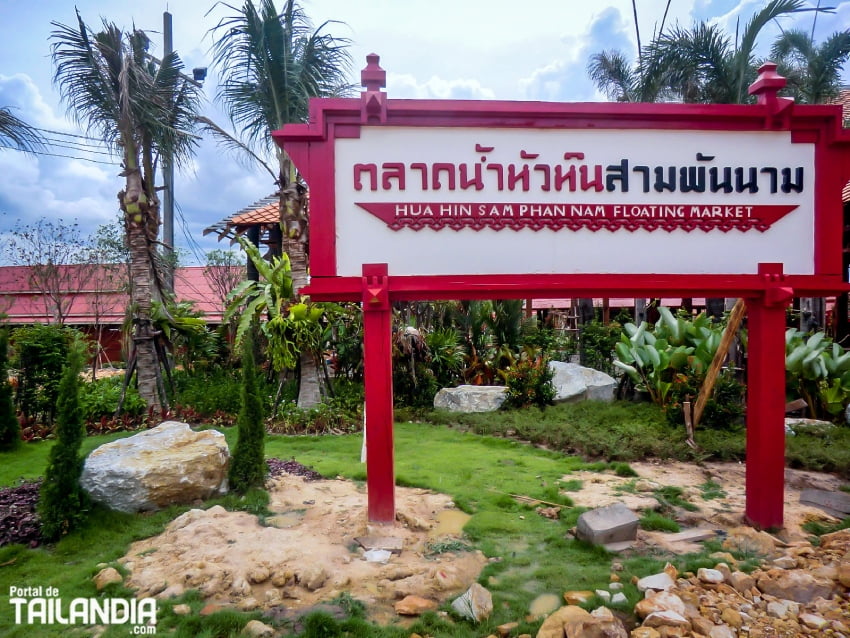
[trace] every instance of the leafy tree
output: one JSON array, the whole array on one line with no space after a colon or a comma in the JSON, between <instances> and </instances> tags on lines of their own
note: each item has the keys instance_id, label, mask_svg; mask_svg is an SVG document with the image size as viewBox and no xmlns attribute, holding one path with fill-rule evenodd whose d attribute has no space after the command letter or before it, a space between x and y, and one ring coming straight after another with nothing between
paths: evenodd
<instances>
[{"instance_id":1,"label":"leafy tree","mask_svg":"<svg viewBox=\"0 0 850 638\"><path fill-rule=\"evenodd\" d=\"M242 493L253 487L262 487L266 469L264 458L264 438L265 432L263 419L262 400L260 396L257 378L257 371L254 356L254 342L250 331L242 343L242 375L241 406L237 419L238 437L229 472L229 483L232 490Z\"/></svg>"},{"instance_id":2,"label":"leafy tree","mask_svg":"<svg viewBox=\"0 0 850 638\"><path fill-rule=\"evenodd\" d=\"M11 148L32 153L44 148L44 138L37 129L14 115L9 107L0 107L0 148Z\"/></svg>"},{"instance_id":3,"label":"leafy tree","mask_svg":"<svg viewBox=\"0 0 850 638\"><path fill-rule=\"evenodd\" d=\"M97 135L121 160L124 187L118 194L130 256L131 303L134 325L134 352L130 355L135 364L140 395L150 407L160 408L166 399L158 391L161 360L155 347L151 318L152 302L162 297L161 265L157 249L160 221L155 169L161 157L167 156L177 165L190 157L198 139L193 133L200 96L198 86L181 74L182 64L176 53L170 53L160 62L149 55L150 40L144 32L135 28L126 32L104 19L101 31L90 30L77 10L77 24L70 26L53 22L52 55L56 69L54 79L71 115L93 135Z\"/></svg>"},{"instance_id":4,"label":"leafy tree","mask_svg":"<svg viewBox=\"0 0 850 638\"><path fill-rule=\"evenodd\" d=\"M814 104L828 102L837 96L841 86L841 71L850 56L850 30L834 33L818 46L814 42L811 36L800 30L789 30L782 33L773 44L771 50L771 57L778 65L778 72L789 80L786 90L797 102Z\"/></svg>"},{"instance_id":5,"label":"leafy tree","mask_svg":"<svg viewBox=\"0 0 850 638\"><path fill-rule=\"evenodd\" d=\"M246 268L239 255L232 251L214 250L206 253L206 265L203 272L205 277L210 283L211 287L222 304L222 308L226 310L228 296L240 283L246 279Z\"/></svg>"},{"instance_id":6,"label":"leafy tree","mask_svg":"<svg viewBox=\"0 0 850 638\"><path fill-rule=\"evenodd\" d=\"M217 39L213 47L214 62L219 68L222 80L217 97L225 106L243 141L239 142L207 119L207 128L230 144L247 151L252 160L260 162L275 180L279 202L280 232L275 230L292 265L293 292L297 292L307 282L308 236L308 206L307 187L300 180L287 154L273 143L269 132L282 128L284 124L307 121L309 98L343 95L350 90L347 78L350 65L349 40L326 33L327 21L315 29L297 0L285 0L280 12L275 8L274 0L259 0L259 7L251 0L246 0L240 7L220 2L234 13L224 18L211 31ZM298 405L307 408L314 402L312 388L318 381L318 369L312 357L305 353L299 363L300 381L310 380L311 384L302 392L300 386ZM271 169L254 150L267 154L273 151L277 166Z\"/></svg>"},{"instance_id":7,"label":"leafy tree","mask_svg":"<svg viewBox=\"0 0 850 638\"><path fill-rule=\"evenodd\" d=\"M42 535L48 540L56 540L76 527L84 518L87 498L79 482L84 463L79 451L85 432L79 396L80 388L80 375L84 359L84 348L81 342L76 342L69 350L67 362L61 379L57 404L57 439L50 451L37 509L42 523Z\"/></svg>"},{"instance_id":8,"label":"leafy tree","mask_svg":"<svg viewBox=\"0 0 850 638\"><path fill-rule=\"evenodd\" d=\"M3 328L0 332L0 451L8 451L17 448L20 442L20 425L14 408L12 387L8 378L8 330Z\"/></svg>"},{"instance_id":9,"label":"leafy tree","mask_svg":"<svg viewBox=\"0 0 850 638\"><path fill-rule=\"evenodd\" d=\"M2 249L11 264L27 267L29 277L29 285L40 294L47 320L62 325L72 305L87 284L91 274L85 264L90 263L88 241L81 234L77 222L67 224L61 219L54 220L43 217L31 224L17 223L10 232L9 240Z\"/></svg>"}]
</instances>

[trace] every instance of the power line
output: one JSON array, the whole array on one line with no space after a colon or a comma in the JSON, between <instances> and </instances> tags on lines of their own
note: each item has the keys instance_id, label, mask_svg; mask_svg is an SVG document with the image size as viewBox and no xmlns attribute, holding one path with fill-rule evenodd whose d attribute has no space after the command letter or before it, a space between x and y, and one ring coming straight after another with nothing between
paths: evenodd
<instances>
[{"instance_id":1,"label":"power line","mask_svg":"<svg viewBox=\"0 0 850 638\"><path fill-rule=\"evenodd\" d=\"M114 154L108 151L98 150L66 144L51 140L46 140L47 146L51 147L55 147L73 150L85 153L99 154L101 155L114 156Z\"/></svg>"},{"instance_id":2,"label":"power line","mask_svg":"<svg viewBox=\"0 0 850 638\"><path fill-rule=\"evenodd\" d=\"M34 127L37 130L43 133L58 135L77 138L94 141L95 142L103 143L103 141L98 138L94 138L89 136L59 131Z\"/></svg>"},{"instance_id":3,"label":"power line","mask_svg":"<svg viewBox=\"0 0 850 638\"><path fill-rule=\"evenodd\" d=\"M56 138L47 136L43 136L43 138L46 142L54 144L61 144L73 146L73 147L83 149L96 149L101 150L109 147L102 144L91 144L84 142L79 142L73 139Z\"/></svg>"},{"instance_id":4,"label":"power line","mask_svg":"<svg viewBox=\"0 0 850 638\"><path fill-rule=\"evenodd\" d=\"M188 226L188 223L185 217L182 213L182 209L178 204L176 208L183 234L188 246L199 264L204 264L204 257L200 245L192 234Z\"/></svg>"},{"instance_id":5,"label":"power line","mask_svg":"<svg viewBox=\"0 0 850 638\"><path fill-rule=\"evenodd\" d=\"M31 150L32 154L47 156L67 158L91 162L101 164L115 166L117 162L109 162L88 158L62 154L52 153L44 151ZM0 148L8 148L14 150L21 150L9 144L0 144Z\"/></svg>"}]
</instances>

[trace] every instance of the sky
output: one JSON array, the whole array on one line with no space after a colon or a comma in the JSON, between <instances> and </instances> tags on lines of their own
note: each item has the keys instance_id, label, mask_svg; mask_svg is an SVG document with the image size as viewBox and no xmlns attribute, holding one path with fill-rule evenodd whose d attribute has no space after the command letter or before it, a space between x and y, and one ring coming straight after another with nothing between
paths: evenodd
<instances>
[{"instance_id":1,"label":"sky","mask_svg":"<svg viewBox=\"0 0 850 638\"><path fill-rule=\"evenodd\" d=\"M325 28L330 34L351 39L351 82L357 84L368 53L378 53L387 75L387 94L393 98L532 100L578 102L605 100L587 77L587 61L593 53L617 48L633 60L637 52L632 0L300 0L315 27L332 20ZM77 224L83 236L118 217L116 194L122 187L117 160L103 153L69 118L52 81L54 70L50 56L51 21L74 25L74 6L93 29L105 19L129 30L133 25L148 32L153 42L153 55L162 54L163 11L172 13L174 46L187 68L210 67L203 89L206 99L202 113L225 126L228 118L216 101L217 73L211 62L212 29L223 16L234 13L225 5L208 0L149 0L142 2L91 0L0 0L0 106L10 107L18 117L43 130L56 142L38 157L0 147L0 243L11 228L34 224L42 218ZM182 265L204 264L207 251L230 248L228 241L217 242L214 235L202 236L203 229L275 191L266 172L246 164L205 139L191 163L177 171L175 178L175 242ZM717 22L731 34L765 3L761 0L672 0L665 25L691 26L695 20ZM850 25L850 1L805 1L835 7L832 14L801 13L763 30L757 52L764 56L780 28L814 29L816 43ZM658 30L666 0L637 0L638 24L643 44ZM846 68L842 82L850 85L850 69Z\"/></svg>"}]
</instances>

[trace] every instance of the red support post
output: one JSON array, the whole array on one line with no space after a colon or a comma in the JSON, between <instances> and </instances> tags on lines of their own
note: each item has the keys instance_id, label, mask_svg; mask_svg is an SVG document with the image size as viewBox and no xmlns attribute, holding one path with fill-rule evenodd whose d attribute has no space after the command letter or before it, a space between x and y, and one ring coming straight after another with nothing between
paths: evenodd
<instances>
[{"instance_id":1,"label":"red support post","mask_svg":"<svg viewBox=\"0 0 850 638\"><path fill-rule=\"evenodd\" d=\"M784 424L785 388L785 309L793 296L793 289L781 285L784 278L781 264L759 264L759 274L765 279L766 289L763 295L747 299L748 319L747 433L746 438L746 494L745 517L749 523L762 529L783 527L784 519L785 433Z\"/></svg>"},{"instance_id":2,"label":"red support post","mask_svg":"<svg viewBox=\"0 0 850 638\"><path fill-rule=\"evenodd\" d=\"M392 368L391 353L391 309L389 300L387 264L364 264L362 268L362 303L364 330L364 367L366 414L366 442L368 521L372 523L393 524L395 519Z\"/></svg>"}]
</instances>

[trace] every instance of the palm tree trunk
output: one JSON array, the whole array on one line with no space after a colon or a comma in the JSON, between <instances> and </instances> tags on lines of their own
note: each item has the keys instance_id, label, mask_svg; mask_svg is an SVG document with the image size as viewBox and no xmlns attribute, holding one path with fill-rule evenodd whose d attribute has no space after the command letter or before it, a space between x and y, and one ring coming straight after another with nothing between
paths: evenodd
<instances>
[{"instance_id":1,"label":"palm tree trunk","mask_svg":"<svg viewBox=\"0 0 850 638\"><path fill-rule=\"evenodd\" d=\"M128 229L132 291L132 304L134 309L132 350L135 354L139 394L148 406L158 410L162 407L157 386L157 371L159 363L155 347L155 336L151 319L151 291L152 275L148 243L144 227L130 222Z\"/></svg>"},{"instance_id":2,"label":"palm tree trunk","mask_svg":"<svg viewBox=\"0 0 850 638\"><path fill-rule=\"evenodd\" d=\"M314 357L310 352L305 351L300 354L299 367L299 385L297 402L298 408L307 409L314 407L322 402L322 396L321 391L322 385L321 373Z\"/></svg>"},{"instance_id":3,"label":"palm tree trunk","mask_svg":"<svg viewBox=\"0 0 850 638\"><path fill-rule=\"evenodd\" d=\"M151 242L151 219L156 219L156 199L149 200L143 189L140 171L129 169L127 173L127 189L119 194L119 202L125 216L126 237L130 256L131 302L133 309L133 342L131 350L135 357L139 394L149 408L159 411L163 406L157 382L159 362L155 345L156 337L151 319L152 300L155 292Z\"/></svg>"},{"instance_id":4,"label":"palm tree trunk","mask_svg":"<svg viewBox=\"0 0 850 638\"><path fill-rule=\"evenodd\" d=\"M302 287L306 286L308 277L308 257L305 244L297 239L284 239L284 251L288 254L290 261L293 290L297 298Z\"/></svg>"}]
</instances>

